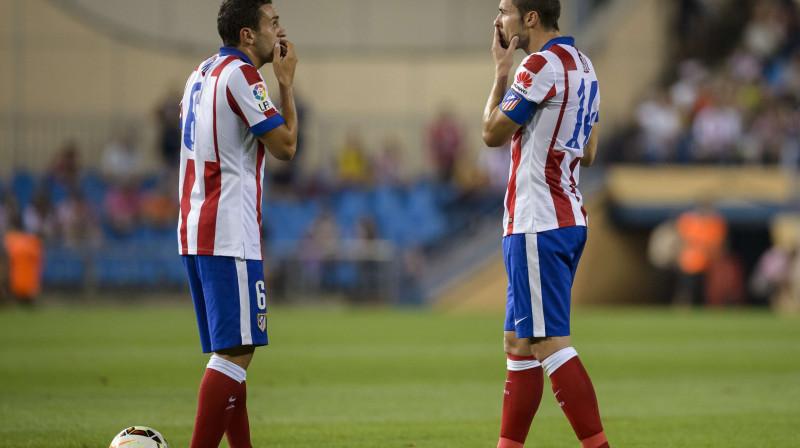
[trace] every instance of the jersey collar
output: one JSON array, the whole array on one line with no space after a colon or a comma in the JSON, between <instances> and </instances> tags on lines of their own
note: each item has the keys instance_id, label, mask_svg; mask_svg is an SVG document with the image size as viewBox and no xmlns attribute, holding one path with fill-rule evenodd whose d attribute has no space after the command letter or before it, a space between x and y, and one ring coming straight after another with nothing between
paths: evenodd
<instances>
[{"instance_id":1,"label":"jersey collar","mask_svg":"<svg viewBox=\"0 0 800 448\"><path fill-rule=\"evenodd\" d=\"M563 37L558 37L551 40L545 44L541 51L542 53L554 45L561 44L575 47L575 38L568 36L561 36Z\"/></svg>"},{"instance_id":2,"label":"jersey collar","mask_svg":"<svg viewBox=\"0 0 800 448\"><path fill-rule=\"evenodd\" d=\"M253 65L251 61L247 55L241 51L237 49L232 47L222 46L219 53L221 57L228 56L235 56L240 58L244 60L247 64Z\"/></svg>"}]
</instances>

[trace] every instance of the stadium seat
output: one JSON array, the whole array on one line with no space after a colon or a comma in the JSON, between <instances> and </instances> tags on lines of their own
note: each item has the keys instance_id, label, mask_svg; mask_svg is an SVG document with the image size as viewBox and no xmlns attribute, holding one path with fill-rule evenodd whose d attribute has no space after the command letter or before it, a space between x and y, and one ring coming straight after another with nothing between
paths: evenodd
<instances>
[{"instance_id":1,"label":"stadium seat","mask_svg":"<svg viewBox=\"0 0 800 448\"><path fill-rule=\"evenodd\" d=\"M84 258L80 252L64 247L56 246L46 248L43 275L43 286L77 288L82 286L85 278L85 267Z\"/></svg>"},{"instance_id":2,"label":"stadium seat","mask_svg":"<svg viewBox=\"0 0 800 448\"><path fill-rule=\"evenodd\" d=\"M16 198L20 210L24 210L27 205L31 203L36 192L37 180L33 174L26 171L18 171L13 174L11 189Z\"/></svg>"}]
</instances>

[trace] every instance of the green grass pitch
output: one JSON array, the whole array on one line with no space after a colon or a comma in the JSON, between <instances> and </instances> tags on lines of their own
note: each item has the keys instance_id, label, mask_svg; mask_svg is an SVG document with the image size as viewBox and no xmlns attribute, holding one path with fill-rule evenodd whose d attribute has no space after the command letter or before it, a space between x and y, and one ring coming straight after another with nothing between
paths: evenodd
<instances>
[{"instance_id":1,"label":"green grass pitch","mask_svg":"<svg viewBox=\"0 0 800 448\"><path fill-rule=\"evenodd\" d=\"M248 373L248 400L254 447L492 448L496 446L505 375L505 358L501 345L502 315L459 315L427 311L279 308L270 310L270 347L259 349ZM766 310L676 311L665 309L580 309L573 315L573 342L594 381L607 434L613 447L659 448L682 447L800 447L800 319L776 317ZM0 309L0 447L106 447L116 433L128 425L148 425L162 432L174 448L188 447L195 412L197 388L208 358L200 353L191 304L159 306L53 306L32 310ZM580 447L545 382L546 392L526 446Z\"/></svg>"}]
</instances>

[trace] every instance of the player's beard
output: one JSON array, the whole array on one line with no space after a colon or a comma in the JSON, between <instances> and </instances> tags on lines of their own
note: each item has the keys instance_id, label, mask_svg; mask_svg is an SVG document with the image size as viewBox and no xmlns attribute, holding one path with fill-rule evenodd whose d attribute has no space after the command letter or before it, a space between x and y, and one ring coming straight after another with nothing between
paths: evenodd
<instances>
[{"instance_id":1,"label":"player's beard","mask_svg":"<svg viewBox=\"0 0 800 448\"><path fill-rule=\"evenodd\" d=\"M503 49L508 49L510 42L514 36L518 37L518 42L516 48L524 47L528 43L523 43L523 39L528 37L526 36L528 35L518 34L511 36L506 37L501 31L500 36L500 43Z\"/></svg>"}]
</instances>

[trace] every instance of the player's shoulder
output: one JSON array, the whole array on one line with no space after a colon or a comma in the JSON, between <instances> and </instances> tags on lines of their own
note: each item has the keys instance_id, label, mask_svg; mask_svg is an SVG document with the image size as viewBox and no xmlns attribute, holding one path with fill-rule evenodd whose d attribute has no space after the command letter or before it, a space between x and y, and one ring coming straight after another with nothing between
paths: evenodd
<instances>
[{"instance_id":1,"label":"player's shoulder","mask_svg":"<svg viewBox=\"0 0 800 448\"><path fill-rule=\"evenodd\" d=\"M261 83L263 83L263 78L258 70L253 66L240 59L236 58L236 60L230 64L232 72L237 75L241 75L245 80L247 85L251 85Z\"/></svg>"},{"instance_id":2,"label":"player's shoulder","mask_svg":"<svg viewBox=\"0 0 800 448\"><path fill-rule=\"evenodd\" d=\"M552 57L547 51L539 52L531 53L522 60L520 67L525 69L535 75L537 75L545 70L553 71L555 67L553 64Z\"/></svg>"},{"instance_id":3,"label":"player's shoulder","mask_svg":"<svg viewBox=\"0 0 800 448\"><path fill-rule=\"evenodd\" d=\"M555 65L553 55L549 54L545 51L539 51L541 52L532 53L525 57L519 65L519 69L527 71L535 77L542 75L546 76L555 74L556 70L556 63Z\"/></svg>"}]
</instances>

